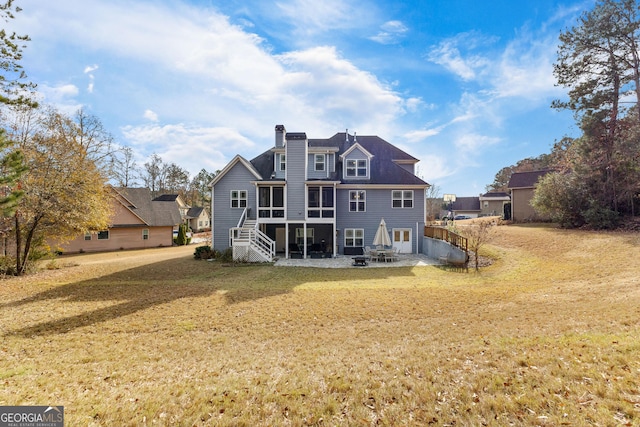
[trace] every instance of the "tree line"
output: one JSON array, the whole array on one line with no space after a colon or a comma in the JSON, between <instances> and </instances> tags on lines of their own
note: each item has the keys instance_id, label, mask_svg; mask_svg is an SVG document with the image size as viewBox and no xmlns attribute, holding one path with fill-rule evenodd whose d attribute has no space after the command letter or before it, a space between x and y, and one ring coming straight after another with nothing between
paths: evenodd
<instances>
[{"instance_id":1,"label":"tree line","mask_svg":"<svg viewBox=\"0 0 640 427\"><path fill-rule=\"evenodd\" d=\"M173 163L166 163L155 153L141 169L136 165L132 148L118 146L98 118L81 109L72 115L67 115L50 106L37 104L35 95L36 85L27 81L27 76L20 63L22 52L30 37L0 30L0 274L20 275L26 272L31 262L52 250L48 245L52 242L62 242L87 232L107 229L112 214L113 186L135 187L141 184L152 189L154 196L166 193L180 194L187 204L194 206L208 206L210 202L208 184L215 175L203 170L191 179L187 171ZM6 22L22 10L12 0L5 0L0 6L0 18Z\"/></svg>"},{"instance_id":2,"label":"tree line","mask_svg":"<svg viewBox=\"0 0 640 427\"><path fill-rule=\"evenodd\" d=\"M501 169L488 189L496 191L504 190L511 173L539 169L551 169L538 183L532 203L535 209L565 227L579 227L585 225L600 229L617 227L623 218L637 215L640 204L640 55L640 6L636 0L599 0L592 9L583 13L574 26L560 33L554 72L558 85L568 89L568 99L553 101L552 108L571 110L582 134L576 138L564 138L555 143L550 153L534 158L522 160L515 165Z\"/></svg>"}]
</instances>

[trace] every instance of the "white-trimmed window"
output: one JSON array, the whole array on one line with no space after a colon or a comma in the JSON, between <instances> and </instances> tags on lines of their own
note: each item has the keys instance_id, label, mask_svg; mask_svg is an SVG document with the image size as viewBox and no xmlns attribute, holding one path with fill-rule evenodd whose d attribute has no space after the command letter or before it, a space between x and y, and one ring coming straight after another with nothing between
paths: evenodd
<instances>
[{"instance_id":1,"label":"white-trimmed window","mask_svg":"<svg viewBox=\"0 0 640 427\"><path fill-rule=\"evenodd\" d=\"M365 159L358 160L356 159L346 159L346 177L350 177L363 178L368 176L368 168L367 164L369 162Z\"/></svg>"},{"instance_id":2,"label":"white-trimmed window","mask_svg":"<svg viewBox=\"0 0 640 427\"><path fill-rule=\"evenodd\" d=\"M392 208L413 208L413 200L414 194L413 190L393 190L392 193Z\"/></svg>"},{"instance_id":3,"label":"white-trimmed window","mask_svg":"<svg viewBox=\"0 0 640 427\"><path fill-rule=\"evenodd\" d=\"M98 236L97 239L100 240L108 240L109 238L109 230L102 230L104 231L99 231L97 235Z\"/></svg>"},{"instance_id":4,"label":"white-trimmed window","mask_svg":"<svg viewBox=\"0 0 640 427\"><path fill-rule=\"evenodd\" d=\"M245 208L247 205L247 191L245 190L232 190L231 193L231 208Z\"/></svg>"},{"instance_id":5,"label":"white-trimmed window","mask_svg":"<svg viewBox=\"0 0 640 427\"><path fill-rule=\"evenodd\" d=\"M143 229L142 232L142 239L144 240L148 240L149 238L149 230L147 229Z\"/></svg>"},{"instance_id":6,"label":"white-trimmed window","mask_svg":"<svg viewBox=\"0 0 640 427\"><path fill-rule=\"evenodd\" d=\"M260 218L284 218L284 187L279 187L265 186L263 187L259 187L258 192L259 199L258 202L259 205L258 214Z\"/></svg>"},{"instance_id":7,"label":"white-trimmed window","mask_svg":"<svg viewBox=\"0 0 640 427\"><path fill-rule=\"evenodd\" d=\"M286 169L286 155L284 154L280 154L279 157L279 170L281 171L285 171Z\"/></svg>"},{"instance_id":8,"label":"white-trimmed window","mask_svg":"<svg viewBox=\"0 0 640 427\"><path fill-rule=\"evenodd\" d=\"M308 218L334 218L334 191L333 187L325 186L318 187L314 186L310 186L307 190L308 197L307 206L307 214Z\"/></svg>"},{"instance_id":9,"label":"white-trimmed window","mask_svg":"<svg viewBox=\"0 0 640 427\"><path fill-rule=\"evenodd\" d=\"M364 229L345 229L345 236L344 247L364 247Z\"/></svg>"},{"instance_id":10,"label":"white-trimmed window","mask_svg":"<svg viewBox=\"0 0 640 427\"><path fill-rule=\"evenodd\" d=\"M326 156L323 154L315 154L314 157L315 171L325 171L325 160Z\"/></svg>"},{"instance_id":11,"label":"white-trimmed window","mask_svg":"<svg viewBox=\"0 0 640 427\"><path fill-rule=\"evenodd\" d=\"M87 241L91 241L92 239L92 233L90 232L85 232L84 236L84 240Z\"/></svg>"},{"instance_id":12,"label":"white-trimmed window","mask_svg":"<svg viewBox=\"0 0 640 427\"><path fill-rule=\"evenodd\" d=\"M366 191L360 190L349 190L349 212L366 212Z\"/></svg>"}]
</instances>

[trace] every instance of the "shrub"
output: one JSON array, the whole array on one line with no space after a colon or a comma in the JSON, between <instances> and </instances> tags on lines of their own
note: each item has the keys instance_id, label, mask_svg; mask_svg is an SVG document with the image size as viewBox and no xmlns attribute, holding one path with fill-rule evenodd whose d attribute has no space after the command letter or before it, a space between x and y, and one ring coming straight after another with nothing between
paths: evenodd
<instances>
[{"instance_id":1,"label":"shrub","mask_svg":"<svg viewBox=\"0 0 640 427\"><path fill-rule=\"evenodd\" d=\"M218 259L223 262L233 262L233 249L230 247L219 253Z\"/></svg>"},{"instance_id":2,"label":"shrub","mask_svg":"<svg viewBox=\"0 0 640 427\"><path fill-rule=\"evenodd\" d=\"M220 257L218 252L207 245L204 246L199 246L195 248L194 257L194 258L199 260L206 259L212 259Z\"/></svg>"},{"instance_id":3,"label":"shrub","mask_svg":"<svg viewBox=\"0 0 640 427\"><path fill-rule=\"evenodd\" d=\"M175 241L176 244L180 246L182 245L186 245L189 243L187 237L187 228L186 224L181 224L179 228L177 237Z\"/></svg>"},{"instance_id":4,"label":"shrub","mask_svg":"<svg viewBox=\"0 0 640 427\"><path fill-rule=\"evenodd\" d=\"M587 224L595 229L614 229L618 225L619 215L618 213L606 207L604 207L596 203L592 203L589 209L586 210L583 214L585 220Z\"/></svg>"}]
</instances>

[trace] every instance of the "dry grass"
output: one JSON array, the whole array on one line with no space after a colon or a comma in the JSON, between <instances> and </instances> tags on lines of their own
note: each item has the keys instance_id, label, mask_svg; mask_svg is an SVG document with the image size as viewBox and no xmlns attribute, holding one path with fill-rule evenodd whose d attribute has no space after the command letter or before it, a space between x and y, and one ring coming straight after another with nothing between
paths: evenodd
<instances>
[{"instance_id":1,"label":"dry grass","mask_svg":"<svg viewBox=\"0 0 640 427\"><path fill-rule=\"evenodd\" d=\"M480 271L460 272L435 267L356 269L275 268L268 266L225 267L209 262L192 260L193 247L66 257L57 262L68 267L0 282L0 405L29 404L64 404L67 425L214 425L218 426L289 425L640 425L640 236L636 234L596 233L558 230L547 227L499 227L483 254L497 259L492 266Z\"/></svg>"}]
</instances>

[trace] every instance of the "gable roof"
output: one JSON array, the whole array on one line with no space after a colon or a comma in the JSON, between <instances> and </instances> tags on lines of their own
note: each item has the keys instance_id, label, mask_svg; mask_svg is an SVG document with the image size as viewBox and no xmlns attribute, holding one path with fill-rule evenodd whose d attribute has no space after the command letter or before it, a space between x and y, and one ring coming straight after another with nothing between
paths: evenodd
<instances>
[{"instance_id":1,"label":"gable roof","mask_svg":"<svg viewBox=\"0 0 640 427\"><path fill-rule=\"evenodd\" d=\"M121 187L113 189L126 201L130 203L128 205L122 204L126 208L143 221L147 226L174 226L181 223L180 213L177 204L173 201L164 201L152 200L149 188L129 188ZM120 225L124 224L116 224L115 226Z\"/></svg>"},{"instance_id":2,"label":"gable roof","mask_svg":"<svg viewBox=\"0 0 640 427\"><path fill-rule=\"evenodd\" d=\"M525 172L516 172L511 175L508 185L508 189L513 189L534 188L538 182L539 178L552 171L547 169L545 170L540 170Z\"/></svg>"},{"instance_id":3,"label":"gable roof","mask_svg":"<svg viewBox=\"0 0 640 427\"><path fill-rule=\"evenodd\" d=\"M193 207L189 209L187 213L187 217L192 218L197 218L202 214L205 209L204 207Z\"/></svg>"},{"instance_id":4,"label":"gable roof","mask_svg":"<svg viewBox=\"0 0 640 427\"><path fill-rule=\"evenodd\" d=\"M222 171L216 175L209 185L209 186L213 186L219 181L238 163L240 163L245 166L250 173L258 180L262 180L262 176L258 170L248 161L241 156L237 154L225 167Z\"/></svg>"}]
</instances>

